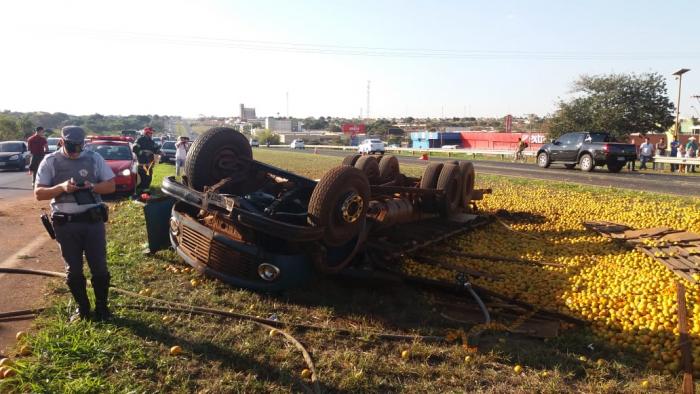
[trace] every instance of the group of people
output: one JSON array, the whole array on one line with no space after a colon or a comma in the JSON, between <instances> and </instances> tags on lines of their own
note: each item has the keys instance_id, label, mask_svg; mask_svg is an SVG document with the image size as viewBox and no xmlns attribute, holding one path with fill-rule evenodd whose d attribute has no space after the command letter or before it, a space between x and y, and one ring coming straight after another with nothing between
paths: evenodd
<instances>
[{"instance_id":1,"label":"group of people","mask_svg":"<svg viewBox=\"0 0 700 394\"><path fill-rule=\"evenodd\" d=\"M640 170L647 169L646 163L652 162L652 169L656 169L656 164L653 159L654 156L664 156L682 158L698 158L698 143L696 137L691 136L686 144L682 144L675 136L668 146L662 137L656 145L652 144L647 136L639 147ZM671 163L671 171L681 173L692 172L696 172L696 166L691 164L675 164ZM659 168L663 170L663 163L659 163ZM634 164L632 161L632 170L634 170Z\"/></svg>"}]
</instances>

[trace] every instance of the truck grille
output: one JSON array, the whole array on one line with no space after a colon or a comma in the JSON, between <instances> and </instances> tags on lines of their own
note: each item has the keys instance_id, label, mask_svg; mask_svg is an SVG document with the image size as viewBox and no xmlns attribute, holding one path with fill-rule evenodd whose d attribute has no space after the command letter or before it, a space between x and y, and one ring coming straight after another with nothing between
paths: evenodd
<instances>
[{"instance_id":1,"label":"truck grille","mask_svg":"<svg viewBox=\"0 0 700 394\"><path fill-rule=\"evenodd\" d=\"M216 240L212 240L183 224L182 229L180 245L185 253L199 262L206 265L214 270L227 275L250 278L257 278L255 262L252 257L237 251Z\"/></svg>"}]
</instances>

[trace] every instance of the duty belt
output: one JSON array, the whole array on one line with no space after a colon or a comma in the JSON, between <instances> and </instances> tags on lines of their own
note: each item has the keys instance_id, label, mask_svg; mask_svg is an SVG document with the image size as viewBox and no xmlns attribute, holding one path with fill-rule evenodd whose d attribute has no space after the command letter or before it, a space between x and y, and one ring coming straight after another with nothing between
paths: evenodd
<instances>
[{"instance_id":1,"label":"duty belt","mask_svg":"<svg viewBox=\"0 0 700 394\"><path fill-rule=\"evenodd\" d=\"M93 223L102 221L107 222L107 208L103 204L89 209L85 212L73 214L69 214L57 212L52 214L52 220L54 224L60 225L68 223L75 223L82 222Z\"/></svg>"}]
</instances>

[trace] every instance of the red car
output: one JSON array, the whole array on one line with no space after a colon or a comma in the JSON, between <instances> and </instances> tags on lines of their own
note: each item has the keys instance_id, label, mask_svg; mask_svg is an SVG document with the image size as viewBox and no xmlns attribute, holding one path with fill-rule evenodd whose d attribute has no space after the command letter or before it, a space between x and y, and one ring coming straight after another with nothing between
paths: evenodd
<instances>
[{"instance_id":1,"label":"red car","mask_svg":"<svg viewBox=\"0 0 700 394\"><path fill-rule=\"evenodd\" d=\"M137 161L135 156L132 151L132 146L128 137L106 136L88 136L88 141L85 148L99 153L105 160L115 174L116 193L133 193L137 183Z\"/></svg>"}]
</instances>

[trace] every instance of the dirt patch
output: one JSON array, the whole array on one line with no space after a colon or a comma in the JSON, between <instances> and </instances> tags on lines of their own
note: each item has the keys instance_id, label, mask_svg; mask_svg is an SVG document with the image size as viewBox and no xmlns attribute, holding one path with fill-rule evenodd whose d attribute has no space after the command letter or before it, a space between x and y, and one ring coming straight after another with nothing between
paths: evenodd
<instances>
[{"instance_id":1,"label":"dirt patch","mask_svg":"<svg viewBox=\"0 0 700 394\"><path fill-rule=\"evenodd\" d=\"M14 256L27 245L40 237L44 237L44 229L39 219L41 208L48 208L48 202L38 202L32 196L2 201L3 208L0 212L0 227L4 230L0 239L0 266L11 263L10 258L17 262L15 266L22 268L62 271L63 265L57 245L46 237L46 242L40 244L37 250L25 251L19 255ZM2 289L3 306L0 308L0 312L40 307L44 299L44 290L49 279L35 276L23 276L0 274L0 289ZM30 329L32 320L16 320L14 321L0 321L0 354L9 355L11 348L15 345L15 332Z\"/></svg>"}]
</instances>

